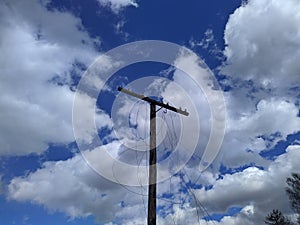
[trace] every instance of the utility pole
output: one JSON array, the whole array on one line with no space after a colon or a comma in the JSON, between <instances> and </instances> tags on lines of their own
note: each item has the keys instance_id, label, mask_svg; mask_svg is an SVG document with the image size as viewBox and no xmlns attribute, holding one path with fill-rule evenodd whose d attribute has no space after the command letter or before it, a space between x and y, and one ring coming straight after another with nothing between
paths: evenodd
<instances>
[{"instance_id":1,"label":"utility pole","mask_svg":"<svg viewBox=\"0 0 300 225\"><path fill-rule=\"evenodd\" d=\"M156 105L160 106L161 108L165 108L175 112L187 116L190 114L185 110L179 109L169 105L162 102L157 101L148 97L133 92L129 90L125 89L121 87L118 87L118 91L123 92L127 94L147 102L150 103L150 147L149 168L149 172L148 195L148 212L147 225L156 225L156 184L157 180L156 155L156 112L159 110L156 110Z\"/></svg>"}]
</instances>

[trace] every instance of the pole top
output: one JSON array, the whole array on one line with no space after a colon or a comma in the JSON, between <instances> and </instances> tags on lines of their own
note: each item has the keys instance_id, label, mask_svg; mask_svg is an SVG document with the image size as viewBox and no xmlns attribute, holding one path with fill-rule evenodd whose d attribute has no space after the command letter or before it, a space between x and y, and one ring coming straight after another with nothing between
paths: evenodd
<instances>
[{"instance_id":1,"label":"pole top","mask_svg":"<svg viewBox=\"0 0 300 225\"><path fill-rule=\"evenodd\" d=\"M147 97L143 95L141 95L126 89L120 86L118 87L118 91L123 92L134 97L141 99L141 100L149 102L151 104L157 105L175 112L183 115L188 116L189 114L186 109L184 110L181 109L181 106L180 108L176 108L172 106L171 107L168 103L166 104L162 102L154 100L149 97Z\"/></svg>"}]
</instances>

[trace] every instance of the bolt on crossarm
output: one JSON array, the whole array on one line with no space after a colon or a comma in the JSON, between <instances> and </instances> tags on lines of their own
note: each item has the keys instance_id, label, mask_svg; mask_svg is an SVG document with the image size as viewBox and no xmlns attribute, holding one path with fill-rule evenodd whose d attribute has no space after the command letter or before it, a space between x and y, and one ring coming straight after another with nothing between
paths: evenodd
<instances>
[{"instance_id":1,"label":"bolt on crossarm","mask_svg":"<svg viewBox=\"0 0 300 225\"><path fill-rule=\"evenodd\" d=\"M159 101L150 98L140 94L135 93L129 90L125 89L121 87L118 87L118 91L122 92L142 100L150 103L150 147L149 168L149 172L148 195L148 212L147 225L156 225L156 185L157 181L156 154L156 105L160 106L161 108L165 108L180 114L187 116L190 114L185 110L183 111L180 107L179 109Z\"/></svg>"}]
</instances>

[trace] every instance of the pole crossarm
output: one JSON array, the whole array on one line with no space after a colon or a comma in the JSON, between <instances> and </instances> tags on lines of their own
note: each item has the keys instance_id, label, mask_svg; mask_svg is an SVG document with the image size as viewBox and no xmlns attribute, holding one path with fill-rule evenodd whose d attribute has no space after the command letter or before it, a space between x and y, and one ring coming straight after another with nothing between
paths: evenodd
<instances>
[{"instance_id":1,"label":"pole crossarm","mask_svg":"<svg viewBox=\"0 0 300 225\"><path fill-rule=\"evenodd\" d=\"M124 88L120 87L118 87L118 91L123 92L134 97L141 99L141 100L149 102L151 104L157 105L175 112L183 115L187 116L190 114L185 110L180 109L182 108L176 108L172 106L171 107L168 103L166 104L162 102L154 100L149 97L139 94L136 93Z\"/></svg>"}]
</instances>

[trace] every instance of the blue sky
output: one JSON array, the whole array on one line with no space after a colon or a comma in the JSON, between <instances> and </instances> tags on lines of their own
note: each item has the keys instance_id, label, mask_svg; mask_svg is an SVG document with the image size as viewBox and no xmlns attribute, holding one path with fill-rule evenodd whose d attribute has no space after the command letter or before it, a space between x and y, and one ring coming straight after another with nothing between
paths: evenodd
<instances>
[{"instance_id":1,"label":"blue sky","mask_svg":"<svg viewBox=\"0 0 300 225\"><path fill-rule=\"evenodd\" d=\"M182 131L181 116L161 109L158 113L158 157L163 163L161 174L170 175L158 184L158 224L211 224L226 225L239 224L252 225L262 223L265 216L274 208L278 208L287 215L293 215L284 191L286 178L293 172L300 172L300 113L299 108L300 84L299 73L300 39L299 16L300 4L296 1L265 0L197 1L89 0L1 0L0 5L0 77L0 213L1 223L8 225L68 224L72 225L99 224L111 225L120 224L146 224L147 186L128 186L110 181L98 171L102 166L114 172L116 165L107 163L99 151L103 146L115 160L138 166L137 174L118 170L118 177L128 181L136 176L140 182L147 176L141 166L147 165L147 152L140 150L147 147L149 105L117 92L118 85L126 86L139 93L154 96L198 115L200 120L186 120L186 130ZM94 109L88 96L82 108L73 107L75 93L82 78L90 73L92 83L97 87L103 85L105 72L119 65L117 60L104 57L106 52L128 43L145 40L157 40L171 42L189 49L196 55L178 54L170 64L155 62L140 62L120 69L107 80L95 100L96 110L95 119L98 135L104 145L98 149L89 140L90 130L78 135L72 116L76 110L83 116L78 125L88 125L90 121L85 110ZM188 72L196 74L196 80L208 76L197 56L204 61L213 74L220 88L217 93L222 93L226 107L226 130L217 137L223 140L216 157L206 170L199 172L200 162L209 139L214 118L211 106L211 79L201 91L189 77ZM174 173L175 168L187 157L196 138L196 146L182 169ZM132 137L134 141L130 148L123 141ZM80 147L83 143L90 143L84 151ZM94 155L97 162L100 166L92 164ZM97 75L93 77L94 67Z\"/></svg>"}]
</instances>

